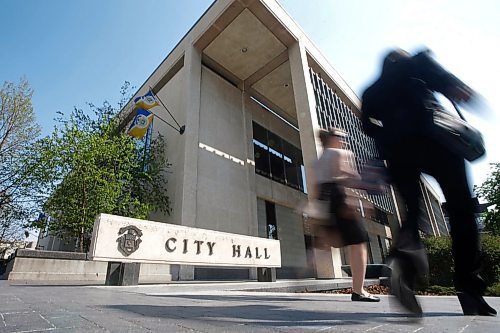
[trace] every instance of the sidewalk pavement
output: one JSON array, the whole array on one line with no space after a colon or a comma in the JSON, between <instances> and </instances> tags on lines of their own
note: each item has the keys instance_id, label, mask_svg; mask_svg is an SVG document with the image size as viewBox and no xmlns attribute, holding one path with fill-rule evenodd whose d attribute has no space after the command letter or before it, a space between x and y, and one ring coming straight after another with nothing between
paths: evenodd
<instances>
[{"instance_id":1,"label":"sidewalk pavement","mask_svg":"<svg viewBox=\"0 0 500 333\"><path fill-rule=\"evenodd\" d=\"M0 332L218 332L410 332L414 333L435 332L499 332L500 317L463 316L457 298L445 296L419 296L424 310L424 319L416 320L408 317L401 309L394 305L390 296L382 296L380 303L350 302L350 295L301 292L295 293L289 292L329 288L333 286L340 288L350 285L349 279L330 280L279 280L274 283L242 282L174 282L162 285L145 285L130 287L111 287L92 285L54 285L0 281ZM500 298L487 298L488 302L498 310L500 306Z\"/></svg>"}]
</instances>

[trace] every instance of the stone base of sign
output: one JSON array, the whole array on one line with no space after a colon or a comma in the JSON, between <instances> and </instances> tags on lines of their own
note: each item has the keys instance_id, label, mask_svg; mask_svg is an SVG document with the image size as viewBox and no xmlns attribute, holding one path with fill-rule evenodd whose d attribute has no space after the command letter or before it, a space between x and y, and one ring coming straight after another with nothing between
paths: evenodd
<instances>
[{"instance_id":1,"label":"stone base of sign","mask_svg":"<svg viewBox=\"0 0 500 333\"><path fill-rule=\"evenodd\" d=\"M112 262L108 262L106 277L105 285L110 286L127 286L138 285L139 279L140 269L141 263L130 263Z\"/></svg>"},{"instance_id":2,"label":"stone base of sign","mask_svg":"<svg viewBox=\"0 0 500 333\"><path fill-rule=\"evenodd\" d=\"M86 260L86 254L82 253L30 250L18 250L15 256L7 262L4 273L0 275L0 279L23 281L67 281L97 283L104 283L107 271L107 262L99 262ZM179 280L179 265L155 264L143 263L140 270L139 283L166 283L175 280Z\"/></svg>"},{"instance_id":3,"label":"stone base of sign","mask_svg":"<svg viewBox=\"0 0 500 333\"><path fill-rule=\"evenodd\" d=\"M257 280L260 282L276 282L276 268L264 268L260 267L258 268L257 269Z\"/></svg>"}]
</instances>

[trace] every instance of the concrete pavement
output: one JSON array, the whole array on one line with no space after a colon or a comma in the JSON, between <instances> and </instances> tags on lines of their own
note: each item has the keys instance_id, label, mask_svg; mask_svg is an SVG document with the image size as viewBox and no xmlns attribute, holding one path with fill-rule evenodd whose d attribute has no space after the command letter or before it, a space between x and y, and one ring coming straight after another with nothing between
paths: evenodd
<instances>
[{"instance_id":1,"label":"concrete pavement","mask_svg":"<svg viewBox=\"0 0 500 333\"><path fill-rule=\"evenodd\" d=\"M500 325L500 317L462 316L457 297L419 297L424 309L424 318L417 321L407 317L398 307L393 306L389 296L382 296L381 303L362 303L350 301L350 295L278 292L296 290L300 291L315 285L317 290L336 283L340 288L351 283L348 279L336 280L321 280L279 281L275 283L240 282L229 283L197 282L160 285L144 285L133 287L119 287L25 284L0 281L0 332L192 332L407 332L418 333L431 332L498 332ZM498 311L500 307L500 298L487 298Z\"/></svg>"}]
</instances>

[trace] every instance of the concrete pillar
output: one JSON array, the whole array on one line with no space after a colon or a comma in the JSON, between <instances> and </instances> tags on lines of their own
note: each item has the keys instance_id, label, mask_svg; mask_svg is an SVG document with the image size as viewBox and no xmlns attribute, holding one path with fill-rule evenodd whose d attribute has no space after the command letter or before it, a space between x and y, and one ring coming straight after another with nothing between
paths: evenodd
<instances>
[{"instance_id":1,"label":"concrete pillar","mask_svg":"<svg viewBox=\"0 0 500 333\"><path fill-rule=\"evenodd\" d=\"M268 268L258 267L257 270L257 278L258 282L276 282L276 268Z\"/></svg>"},{"instance_id":2,"label":"concrete pillar","mask_svg":"<svg viewBox=\"0 0 500 333\"><path fill-rule=\"evenodd\" d=\"M320 129L316 113L316 105L313 88L309 73L309 68L306 51L304 46L300 41L289 47L289 60L296 107L302 153L304 163L308 193L312 190L314 184L311 175L312 164L318 157L322 151L320 142L317 134ZM315 251L315 255L319 254L322 267L328 267L328 274L321 273L321 277L326 278L326 274L331 278L342 278L340 250L332 248L332 250L325 254ZM318 262L316 262L318 268L323 269L318 266Z\"/></svg>"},{"instance_id":3,"label":"concrete pillar","mask_svg":"<svg viewBox=\"0 0 500 333\"><path fill-rule=\"evenodd\" d=\"M316 278L322 279L342 278L341 260L340 251L339 249L332 248L328 250L314 249L314 256L316 272Z\"/></svg>"},{"instance_id":4,"label":"concrete pillar","mask_svg":"<svg viewBox=\"0 0 500 333\"><path fill-rule=\"evenodd\" d=\"M183 172L182 184L181 209L181 225L191 227L196 227L197 213L197 194L198 172L199 136L200 101L201 97L201 52L191 45L185 51L184 65L185 79L185 95L186 129L184 134L184 156L183 167L178 169ZM194 266L180 265L179 272L179 280L194 280Z\"/></svg>"},{"instance_id":5,"label":"concrete pillar","mask_svg":"<svg viewBox=\"0 0 500 333\"><path fill-rule=\"evenodd\" d=\"M140 272L140 263L134 263L112 262L108 262L107 272L106 276L105 285L110 286L129 286L138 285L139 278Z\"/></svg>"}]
</instances>

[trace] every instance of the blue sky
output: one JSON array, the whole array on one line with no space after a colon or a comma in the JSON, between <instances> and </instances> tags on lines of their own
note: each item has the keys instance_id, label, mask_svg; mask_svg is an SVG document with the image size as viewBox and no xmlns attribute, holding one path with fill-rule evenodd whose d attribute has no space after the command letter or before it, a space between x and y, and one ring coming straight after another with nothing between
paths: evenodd
<instances>
[{"instance_id":1,"label":"blue sky","mask_svg":"<svg viewBox=\"0 0 500 333\"><path fill-rule=\"evenodd\" d=\"M121 85L127 80L137 87L141 85L210 5L212 0L105 0L71 0L0 0L1 19L0 24L0 81L18 81L20 77L26 77L35 91L33 101L36 114L45 134L50 134L57 111L68 113L75 107L85 108L85 101L100 105L103 100L116 101ZM471 167L474 184L483 182L488 172L488 162L500 162L500 116L500 99L498 79L500 75L500 25L497 17L500 12L500 2L495 0L376 0L281 0L282 7L289 13L358 95L378 72L381 55L390 47L397 46L413 51L425 45L433 49L439 61L482 94L487 100L492 111L482 118L466 114L472 123L484 133L489 156Z\"/></svg>"}]
</instances>

